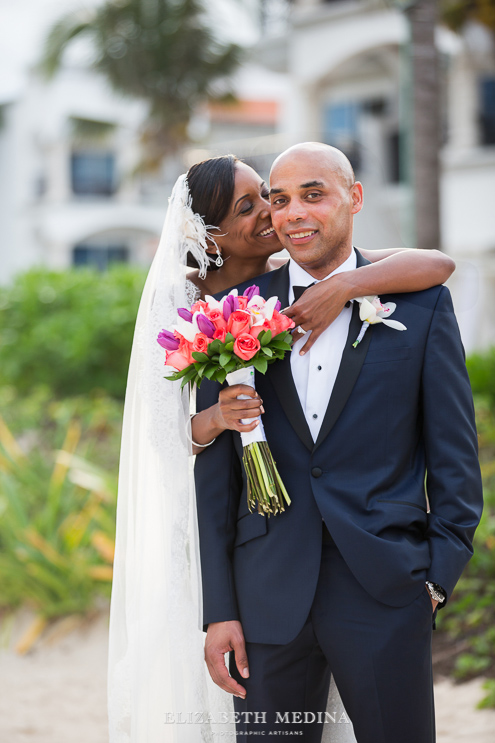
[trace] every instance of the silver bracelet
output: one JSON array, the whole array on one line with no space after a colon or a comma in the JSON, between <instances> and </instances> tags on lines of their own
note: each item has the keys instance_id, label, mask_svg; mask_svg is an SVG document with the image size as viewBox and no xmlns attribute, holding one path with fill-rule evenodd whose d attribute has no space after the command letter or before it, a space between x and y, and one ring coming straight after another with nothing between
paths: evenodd
<instances>
[{"instance_id":1,"label":"silver bracelet","mask_svg":"<svg viewBox=\"0 0 495 743\"><path fill-rule=\"evenodd\" d=\"M200 444L195 442L192 438L193 437L188 435L189 440L190 440L193 445L199 448L204 448L209 446L214 443L214 442L216 440L216 436L213 440L206 444ZM192 421L192 419L199 413L196 413L190 416L190 424Z\"/></svg>"}]
</instances>

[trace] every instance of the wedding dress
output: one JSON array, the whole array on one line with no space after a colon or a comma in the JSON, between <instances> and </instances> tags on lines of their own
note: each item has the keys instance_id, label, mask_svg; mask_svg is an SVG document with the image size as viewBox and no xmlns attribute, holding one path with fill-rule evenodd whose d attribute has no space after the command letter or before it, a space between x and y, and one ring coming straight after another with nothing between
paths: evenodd
<instances>
[{"instance_id":1,"label":"wedding dress","mask_svg":"<svg viewBox=\"0 0 495 743\"><path fill-rule=\"evenodd\" d=\"M120 463L115 557L110 616L108 676L109 743L211 743L235 737L232 697L211 681L204 660L204 642L198 534L189 419L190 405L188 394L163 378L163 351L156 341L159 331L175 324L177 307L190 306L200 294L196 286L186 279L186 254L192 251L204 277L207 261L205 250L207 229L201 219L191 211L186 177L182 175L174 186L160 242L144 288L137 317L126 394ZM323 743L354 743L351 723L325 725ZM339 721L343 710L336 688L332 683L327 710Z\"/></svg>"}]
</instances>

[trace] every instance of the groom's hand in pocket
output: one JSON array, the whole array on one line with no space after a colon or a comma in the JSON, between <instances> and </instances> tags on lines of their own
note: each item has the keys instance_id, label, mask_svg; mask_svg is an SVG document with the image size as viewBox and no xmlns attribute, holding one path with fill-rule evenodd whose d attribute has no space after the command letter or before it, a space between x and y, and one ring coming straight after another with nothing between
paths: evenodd
<instances>
[{"instance_id":1,"label":"groom's hand in pocket","mask_svg":"<svg viewBox=\"0 0 495 743\"><path fill-rule=\"evenodd\" d=\"M229 651L234 650L236 666L241 676L245 678L249 677L248 663L242 627L240 621L231 621L212 623L208 626L205 644L205 659L210 674L214 682L221 688L229 693L242 698L246 697L246 690L233 678L229 675L224 656Z\"/></svg>"}]
</instances>

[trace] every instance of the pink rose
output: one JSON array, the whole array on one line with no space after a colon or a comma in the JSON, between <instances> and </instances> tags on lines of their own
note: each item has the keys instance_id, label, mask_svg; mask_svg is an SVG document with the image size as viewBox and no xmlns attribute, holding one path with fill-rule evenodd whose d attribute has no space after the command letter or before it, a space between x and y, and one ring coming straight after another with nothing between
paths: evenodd
<instances>
[{"instance_id":1,"label":"pink rose","mask_svg":"<svg viewBox=\"0 0 495 743\"><path fill-rule=\"evenodd\" d=\"M296 326L293 320L285 315L278 312L274 311L273 315L272 320L275 324L276 330L275 335L292 328Z\"/></svg>"},{"instance_id":2,"label":"pink rose","mask_svg":"<svg viewBox=\"0 0 495 743\"><path fill-rule=\"evenodd\" d=\"M192 350L192 343L188 341L181 335L179 339L180 343L178 353L182 354L187 360L187 365L194 363L194 360L191 354Z\"/></svg>"},{"instance_id":3,"label":"pink rose","mask_svg":"<svg viewBox=\"0 0 495 743\"><path fill-rule=\"evenodd\" d=\"M223 329L227 328L227 323L224 318L222 310L216 309L206 311L206 315L210 321L214 324L216 330Z\"/></svg>"},{"instance_id":4,"label":"pink rose","mask_svg":"<svg viewBox=\"0 0 495 743\"><path fill-rule=\"evenodd\" d=\"M227 324L227 331L236 337L243 333L248 333L250 324L250 313L242 310L236 310L230 314Z\"/></svg>"},{"instance_id":5,"label":"pink rose","mask_svg":"<svg viewBox=\"0 0 495 743\"><path fill-rule=\"evenodd\" d=\"M248 298L244 296L239 296L238 298L239 310L247 310Z\"/></svg>"},{"instance_id":6,"label":"pink rose","mask_svg":"<svg viewBox=\"0 0 495 743\"><path fill-rule=\"evenodd\" d=\"M226 334L226 328L222 328L215 331L214 336L214 340L218 339L219 340L223 343L225 342Z\"/></svg>"},{"instance_id":7,"label":"pink rose","mask_svg":"<svg viewBox=\"0 0 495 743\"><path fill-rule=\"evenodd\" d=\"M166 365L174 368L178 371L182 371L182 370L190 365L190 363L186 357L178 350L171 352L166 352Z\"/></svg>"},{"instance_id":8,"label":"pink rose","mask_svg":"<svg viewBox=\"0 0 495 743\"><path fill-rule=\"evenodd\" d=\"M258 338L258 335L263 331L271 330L272 329L270 325L269 321L265 320L263 324L257 325L252 326L249 332L250 335L255 338Z\"/></svg>"},{"instance_id":9,"label":"pink rose","mask_svg":"<svg viewBox=\"0 0 495 743\"><path fill-rule=\"evenodd\" d=\"M193 315L195 312L199 312L202 308L206 311L208 308L208 303L203 300L198 300L197 302L193 304L190 311Z\"/></svg>"},{"instance_id":10,"label":"pink rose","mask_svg":"<svg viewBox=\"0 0 495 743\"><path fill-rule=\"evenodd\" d=\"M206 335L202 333L198 333L195 338L192 344L192 351L196 352L205 353L206 355L207 351L208 343L212 341Z\"/></svg>"},{"instance_id":11,"label":"pink rose","mask_svg":"<svg viewBox=\"0 0 495 743\"><path fill-rule=\"evenodd\" d=\"M234 343L234 353L240 358L245 361L249 360L260 350L260 344L259 340L248 333L243 333L239 335Z\"/></svg>"}]
</instances>

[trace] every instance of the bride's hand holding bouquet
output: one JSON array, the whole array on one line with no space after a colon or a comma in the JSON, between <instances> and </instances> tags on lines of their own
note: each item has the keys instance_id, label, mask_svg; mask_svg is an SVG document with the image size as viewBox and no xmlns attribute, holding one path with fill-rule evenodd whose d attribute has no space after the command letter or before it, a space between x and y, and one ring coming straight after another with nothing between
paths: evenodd
<instances>
[{"instance_id":1,"label":"bride's hand holding bouquet","mask_svg":"<svg viewBox=\"0 0 495 743\"><path fill-rule=\"evenodd\" d=\"M181 387L188 383L200 385L204 378L231 385L246 384L254 389L254 369L262 374L266 373L269 364L283 358L291 348L292 340L290 331L294 326L294 321L280 313L280 303L276 296L266 300L261 297L257 286L251 286L240 297L236 290L218 300L210 296L196 302L190 309L182 308L178 309L178 323L170 330L161 330L157 340L166 352L166 365L176 370L165 378L172 381L181 380ZM259 513L275 514L284 510L284 500L290 505L290 499L280 477L266 440L261 419L253 430L241 433L244 449L243 460L248 479L248 504L251 511L256 505Z\"/></svg>"}]
</instances>

